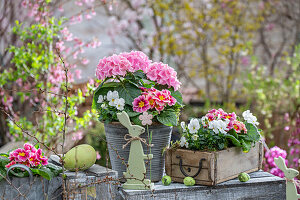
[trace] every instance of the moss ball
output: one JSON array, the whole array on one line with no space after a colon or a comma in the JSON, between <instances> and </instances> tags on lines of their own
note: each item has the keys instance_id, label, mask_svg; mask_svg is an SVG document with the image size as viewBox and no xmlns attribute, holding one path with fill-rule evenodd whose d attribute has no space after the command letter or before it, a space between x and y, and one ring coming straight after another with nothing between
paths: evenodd
<instances>
[{"instance_id":1,"label":"moss ball","mask_svg":"<svg viewBox=\"0 0 300 200\"><path fill-rule=\"evenodd\" d=\"M242 172L244 173L240 173L238 177L239 181L242 182L248 182L246 181L250 180L250 176L246 173Z\"/></svg>"},{"instance_id":2,"label":"moss ball","mask_svg":"<svg viewBox=\"0 0 300 200\"><path fill-rule=\"evenodd\" d=\"M191 177L185 177L184 180L184 184L187 186L191 186L195 185L195 179Z\"/></svg>"}]
</instances>

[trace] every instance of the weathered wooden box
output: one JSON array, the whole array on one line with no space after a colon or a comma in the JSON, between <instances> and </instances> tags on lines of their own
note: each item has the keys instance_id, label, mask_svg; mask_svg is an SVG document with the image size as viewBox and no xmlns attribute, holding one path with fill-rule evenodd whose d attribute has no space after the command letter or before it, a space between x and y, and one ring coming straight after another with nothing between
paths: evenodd
<instances>
[{"instance_id":1,"label":"weathered wooden box","mask_svg":"<svg viewBox=\"0 0 300 200\"><path fill-rule=\"evenodd\" d=\"M194 178L197 184L204 185L215 185L222 182L238 177L239 173L244 172L248 173L256 171L262 168L263 151L263 147L261 143L258 143L247 153L242 152L241 148L235 147L230 148L225 150L213 152L197 151L188 150L182 149L167 149L166 152L165 167L166 165L166 174L171 176L173 182L178 182L183 183L183 179L187 176L190 176Z\"/></svg>"}]
</instances>

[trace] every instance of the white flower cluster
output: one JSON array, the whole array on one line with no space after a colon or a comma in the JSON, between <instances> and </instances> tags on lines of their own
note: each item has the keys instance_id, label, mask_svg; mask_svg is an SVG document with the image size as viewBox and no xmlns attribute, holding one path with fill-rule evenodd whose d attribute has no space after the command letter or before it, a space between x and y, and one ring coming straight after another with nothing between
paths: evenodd
<instances>
[{"instance_id":1,"label":"white flower cluster","mask_svg":"<svg viewBox=\"0 0 300 200\"><path fill-rule=\"evenodd\" d=\"M251 124L255 125L259 125L258 121L257 123L257 118L254 116L253 115L249 110L247 110L243 112L242 115L245 120L246 121Z\"/></svg>"},{"instance_id":2,"label":"white flower cluster","mask_svg":"<svg viewBox=\"0 0 300 200\"><path fill-rule=\"evenodd\" d=\"M220 120L215 120L208 122L208 128L213 130L215 132L213 133L219 134L217 133L227 134L227 131L229 131L227 127L230 121L229 119L224 120L226 121Z\"/></svg>"},{"instance_id":3,"label":"white flower cluster","mask_svg":"<svg viewBox=\"0 0 300 200\"><path fill-rule=\"evenodd\" d=\"M107 96L105 96L99 95L97 102L98 104L102 103L106 100L107 100L109 105L112 106L116 107L117 109L121 111L124 110L125 102L126 101L122 98L119 98L119 95L117 91L108 91ZM101 104L102 108L106 109L106 105L105 104Z\"/></svg>"}]
</instances>

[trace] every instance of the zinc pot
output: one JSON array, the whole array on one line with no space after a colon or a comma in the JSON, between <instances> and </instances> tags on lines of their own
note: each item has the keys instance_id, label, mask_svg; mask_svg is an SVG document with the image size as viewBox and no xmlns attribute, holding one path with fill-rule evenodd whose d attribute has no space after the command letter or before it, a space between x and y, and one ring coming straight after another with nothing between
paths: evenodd
<instances>
[{"instance_id":1,"label":"zinc pot","mask_svg":"<svg viewBox=\"0 0 300 200\"><path fill-rule=\"evenodd\" d=\"M123 172L126 172L126 165L128 160L130 148L130 144L128 144L123 150L122 146L128 142L124 140L124 135L129 134L127 128L117 122L106 124L104 126L105 128L106 138L112 169L118 172L119 179L123 176ZM145 160L147 172L146 177L148 179L150 179L150 173L152 182L157 182L161 180L164 170L164 156L162 155L162 151L165 147L169 145L172 131L172 127L160 124L156 124L149 126L149 132L152 132L152 140L151 144L154 144L151 148L151 154L153 154L153 159L149 162L152 163L147 165L148 160ZM148 134L147 129L144 133L140 135L140 137L146 139L147 143L149 143L148 138ZM145 154L150 153L150 149L143 142L142 144Z\"/></svg>"}]
</instances>

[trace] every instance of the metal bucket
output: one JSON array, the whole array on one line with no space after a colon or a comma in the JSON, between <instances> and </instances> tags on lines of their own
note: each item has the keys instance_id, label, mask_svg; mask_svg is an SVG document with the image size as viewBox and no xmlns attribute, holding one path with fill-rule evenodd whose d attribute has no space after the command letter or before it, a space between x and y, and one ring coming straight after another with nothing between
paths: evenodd
<instances>
[{"instance_id":1,"label":"metal bucket","mask_svg":"<svg viewBox=\"0 0 300 200\"><path fill-rule=\"evenodd\" d=\"M62 199L59 190L62 184L60 178L56 177L49 181L39 176L33 176L31 170L27 166L20 164L15 164L10 167L7 171L7 175L5 180L0 181L0 195L1 199L33 200L54 199ZM29 177L20 178L16 177L9 178L9 171L16 167L21 168L29 172Z\"/></svg>"},{"instance_id":2,"label":"metal bucket","mask_svg":"<svg viewBox=\"0 0 300 200\"><path fill-rule=\"evenodd\" d=\"M104 124L106 134L106 138L108 145L109 154L112 167L112 169L118 172L119 178L123 177L123 172L126 172L126 165L128 160L130 148L130 143L124 150L122 147L126 142L124 139L125 134L128 134L128 130L124 126L119 123ZM166 126L161 124L157 124L149 126L149 132L152 132L152 140L151 144L155 145L151 149L151 154L153 154L153 159L149 162L152 164L146 166L147 171L146 178L150 180L150 167L151 169L151 182L157 182L161 180L164 170L164 156L162 155L162 151L170 142L172 130L173 127ZM146 139L149 144L148 138L148 134L146 130L145 132L139 136ZM149 149L146 145L142 143L145 155L149 153ZM122 159L122 158L124 158L124 163ZM147 163L147 160L144 161Z\"/></svg>"}]
</instances>

